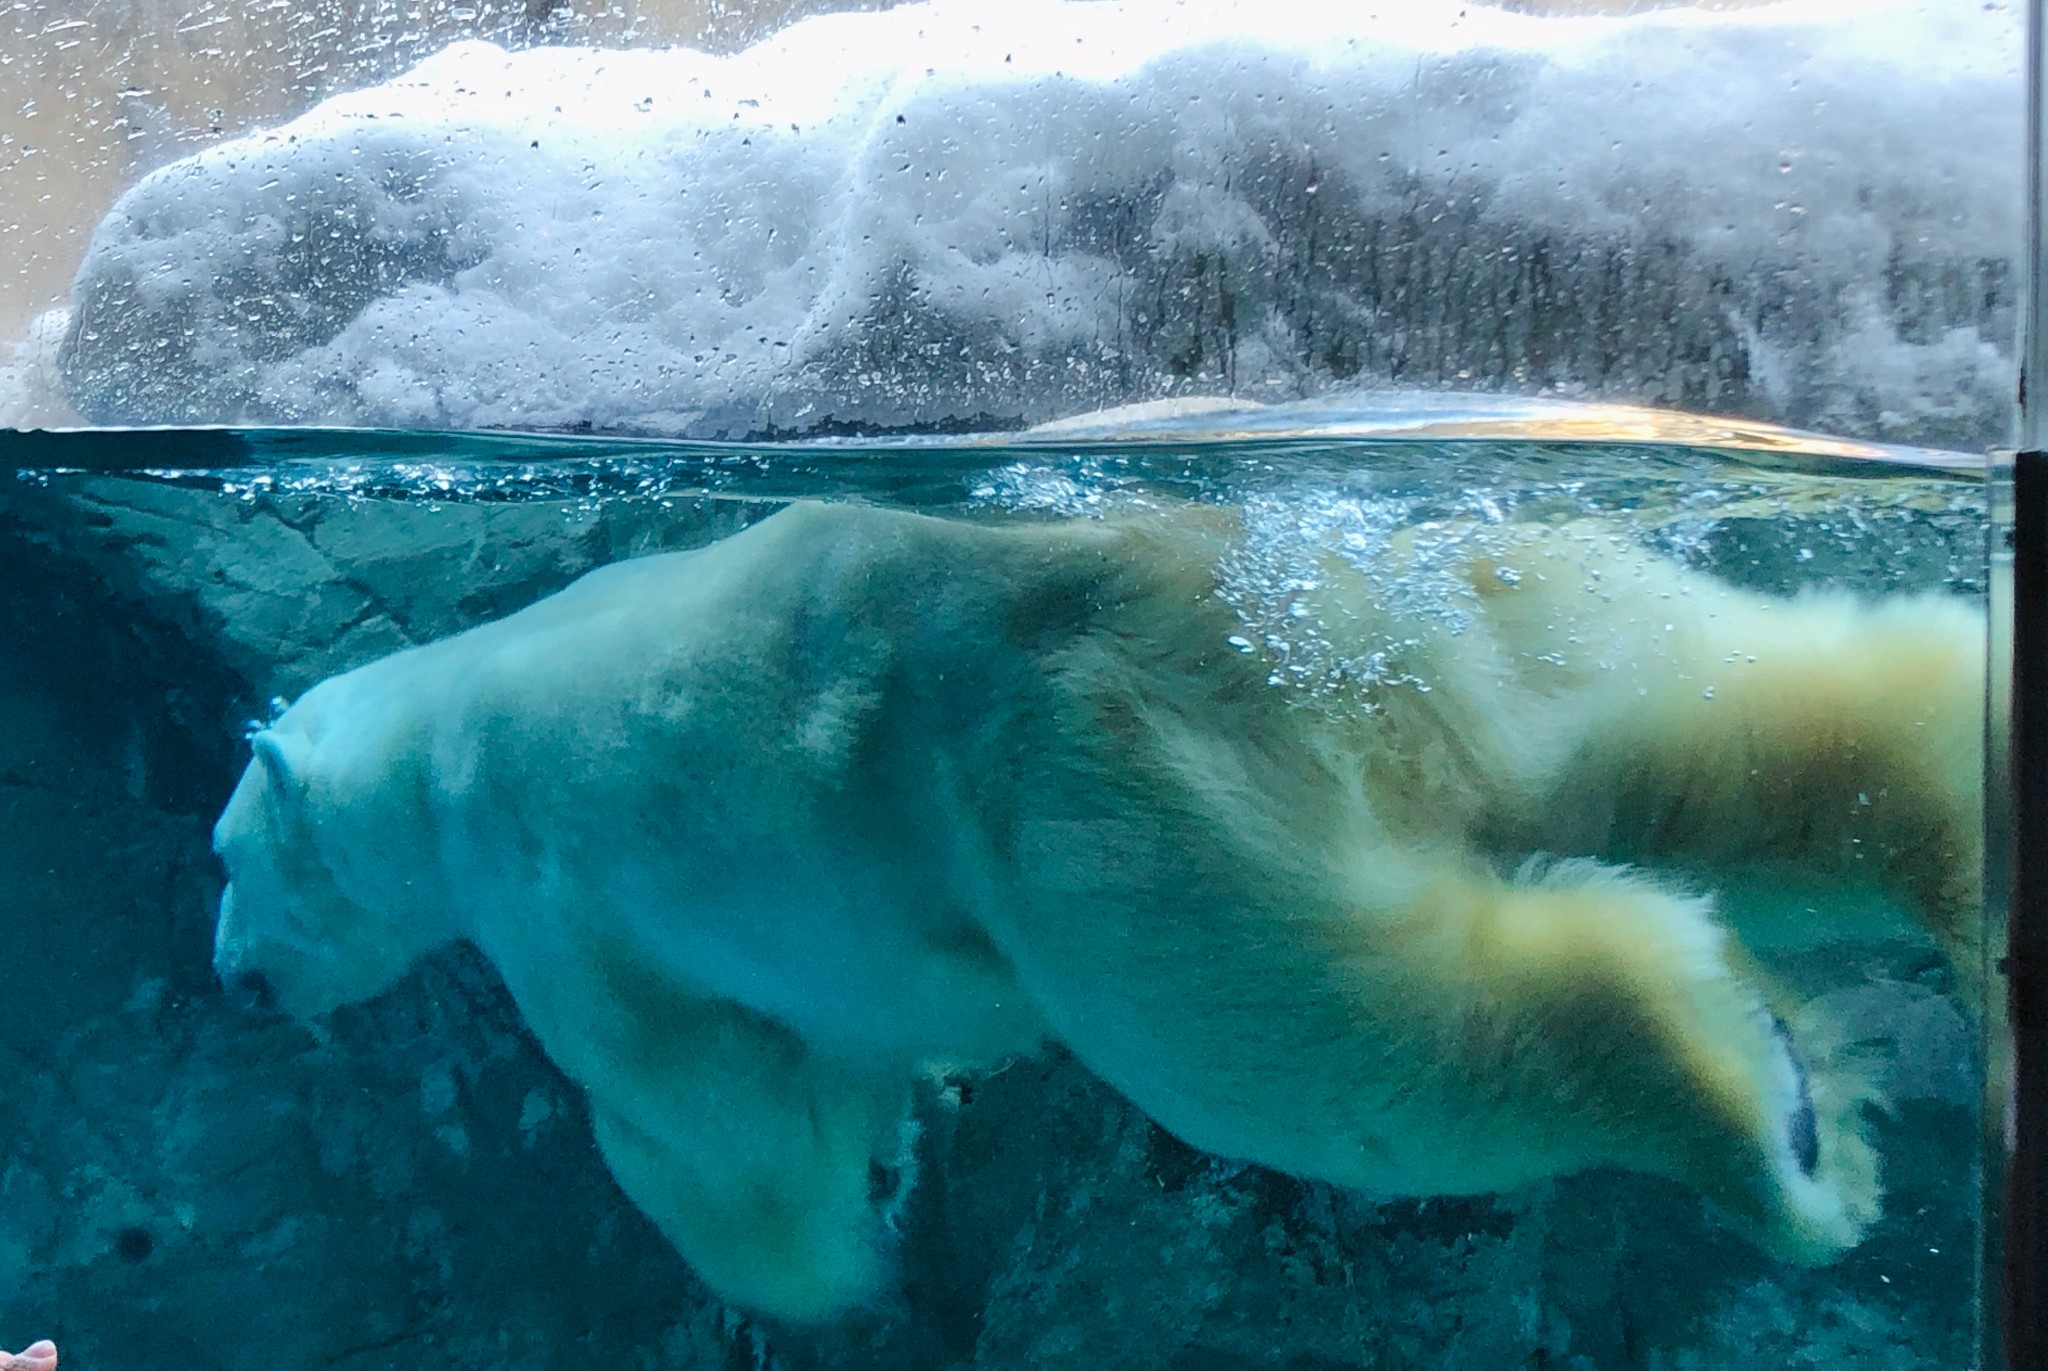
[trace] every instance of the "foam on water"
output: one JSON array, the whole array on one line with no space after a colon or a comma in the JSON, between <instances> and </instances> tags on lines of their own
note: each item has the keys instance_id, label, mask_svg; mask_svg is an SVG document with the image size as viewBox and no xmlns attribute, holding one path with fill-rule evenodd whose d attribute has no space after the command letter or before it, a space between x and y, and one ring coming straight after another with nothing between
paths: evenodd
<instances>
[{"instance_id":1,"label":"foam on water","mask_svg":"<svg viewBox=\"0 0 2048 1371\"><path fill-rule=\"evenodd\" d=\"M1718 14L1678 9L1621 18L1541 19L1433 0L1379 6L1232 0L938 0L888 12L811 18L739 54L456 45L391 83L335 98L289 124L173 163L128 192L98 233L78 279L60 382L94 422L334 422L399 426L569 426L713 437L906 426L1004 428L1159 396L1221 394L1276 400L1386 382L1600 395L1779 418L1840 432L1971 447L2002 440L2009 424L2021 133L2020 16L2008 2L1805 0Z\"/></svg>"}]
</instances>

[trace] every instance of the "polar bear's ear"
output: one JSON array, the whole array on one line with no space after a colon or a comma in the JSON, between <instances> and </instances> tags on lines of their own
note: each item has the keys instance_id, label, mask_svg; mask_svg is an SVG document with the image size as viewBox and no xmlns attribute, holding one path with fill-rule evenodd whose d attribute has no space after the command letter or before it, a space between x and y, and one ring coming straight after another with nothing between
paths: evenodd
<instances>
[{"instance_id":1,"label":"polar bear's ear","mask_svg":"<svg viewBox=\"0 0 2048 1371\"><path fill-rule=\"evenodd\" d=\"M276 811L283 817L296 818L302 805L305 789L303 760L307 749L305 739L294 736L282 735L273 730L263 730L253 736L252 745L255 759L264 769L268 777L271 801Z\"/></svg>"},{"instance_id":2,"label":"polar bear's ear","mask_svg":"<svg viewBox=\"0 0 2048 1371\"><path fill-rule=\"evenodd\" d=\"M295 750L285 739L272 730L261 730L252 737L252 745L256 760L263 765L273 786L290 789L294 786L295 767L290 753Z\"/></svg>"}]
</instances>

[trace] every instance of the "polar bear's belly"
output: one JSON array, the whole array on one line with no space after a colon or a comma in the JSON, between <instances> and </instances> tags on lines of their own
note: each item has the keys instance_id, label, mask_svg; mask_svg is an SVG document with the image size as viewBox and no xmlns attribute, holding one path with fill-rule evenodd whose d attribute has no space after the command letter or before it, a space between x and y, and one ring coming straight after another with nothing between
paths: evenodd
<instances>
[{"instance_id":1,"label":"polar bear's belly","mask_svg":"<svg viewBox=\"0 0 2048 1371\"><path fill-rule=\"evenodd\" d=\"M775 882L770 888L699 905L677 921L650 918L638 923L646 953L719 998L730 999L794 1026L807 1041L865 1054L977 1057L1028 1045L1036 1031L1014 1041L1035 1020L1003 959L973 925L953 911L902 902L890 882L864 883L857 873L840 870L827 883Z\"/></svg>"},{"instance_id":2,"label":"polar bear's belly","mask_svg":"<svg viewBox=\"0 0 2048 1371\"><path fill-rule=\"evenodd\" d=\"M900 1060L983 1060L1030 1047L1044 1032L1006 962L971 919L948 903L938 878L920 880L916 864L776 847L725 849L716 864L653 864L615 853L603 867L527 885L529 911L496 937L489 917L478 922L479 940L523 1003L536 996L598 1006L616 998L620 983L658 981L680 995L734 1002L789 1025L811 1044L848 1056Z\"/></svg>"}]
</instances>

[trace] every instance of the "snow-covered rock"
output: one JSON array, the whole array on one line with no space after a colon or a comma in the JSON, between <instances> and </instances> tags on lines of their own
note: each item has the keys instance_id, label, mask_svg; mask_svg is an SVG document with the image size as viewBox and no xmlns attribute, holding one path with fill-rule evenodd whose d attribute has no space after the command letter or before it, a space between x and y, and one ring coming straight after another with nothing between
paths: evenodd
<instances>
[{"instance_id":1,"label":"snow-covered rock","mask_svg":"<svg viewBox=\"0 0 2048 1371\"><path fill-rule=\"evenodd\" d=\"M2003 440L2010 422L2022 116L2015 6L1974 0L1802 0L1725 12L1668 10L1625 17L1539 18L1437 0L1339 6L1316 0L939 0L889 11L810 18L739 54L455 45L396 81L332 99L294 122L169 165L130 190L101 227L78 279L62 366L71 401L93 422L338 422L403 426L578 426L712 437L886 428L1003 428L1162 397L1225 394L1266 401L1380 383L1591 395L1766 417L1857 435L1972 447Z\"/></svg>"}]
</instances>

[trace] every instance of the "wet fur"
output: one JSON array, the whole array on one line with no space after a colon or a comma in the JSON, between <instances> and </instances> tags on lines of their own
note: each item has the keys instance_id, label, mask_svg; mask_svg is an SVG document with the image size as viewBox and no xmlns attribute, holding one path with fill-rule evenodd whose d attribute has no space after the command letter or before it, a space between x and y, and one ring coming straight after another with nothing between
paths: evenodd
<instances>
[{"instance_id":1,"label":"wet fur","mask_svg":"<svg viewBox=\"0 0 2048 1371\"><path fill-rule=\"evenodd\" d=\"M1192 1145L1377 1194L1479 1193L1609 1164L1691 1184L1773 1253L1821 1263L1856 1243L1878 1210L1879 1181L1861 1118L1871 1093L1846 1061L1803 1060L1784 1005L1701 893L1644 876L1642 862L1837 881L1868 873L1953 949L1976 902L1982 615L1950 599L1766 598L1682 569L1599 524L1518 527L1396 544L1373 576L1332 556L1307 608L1324 632L1401 646L1370 700L1312 698L1267 684L1273 662L1231 644L1243 625L1218 593L1217 566L1240 532L1235 514L1197 507L1104 520L990 527L857 507L799 505L709 548L612 566L518 615L324 682L273 724L217 831L231 877L216 949L224 977L261 972L302 1016L375 992L436 943L467 937L490 955L549 1054L590 1092L600 1142L622 1184L723 1296L782 1317L817 1318L866 1297L885 1276L886 1205L874 1180L904 1163L909 1082L932 1062L987 1064L1053 1039ZM1420 574L1451 567L1461 618L1398 610L1387 579Z\"/></svg>"}]
</instances>

